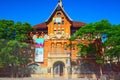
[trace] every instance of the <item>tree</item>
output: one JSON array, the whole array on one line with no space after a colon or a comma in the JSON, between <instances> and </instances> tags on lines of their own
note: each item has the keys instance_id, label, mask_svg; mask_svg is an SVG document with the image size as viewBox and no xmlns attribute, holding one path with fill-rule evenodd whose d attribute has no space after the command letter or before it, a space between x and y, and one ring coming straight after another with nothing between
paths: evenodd
<instances>
[{"instance_id":1,"label":"tree","mask_svg":"<svg viewBox=\"0 0 120 80\"><path fill-rule=\"evenodd\" d=\"M24 41L28 40L28 37L26 35L33 30L33 29L30 24L26 22L24 23L19 22L15 23L13 22L15 21L9 20L0 20L0 39L12 40L16 40L24 42Z\"/></svg>"},{"instance_id":2,"label":"tree","mask_svg":"<svg viewBox=\"0 0 120 80\"><path fill-rule=\"evenodd\" d=\"M117 57L118 59L118 63L120 59L119 60L120 54L120 36L119 38L120 32L120 25L114 25L110 28L112 29L108 31L108 38L106 42L105 43L106 48L105 46L105 52L108 57L109 55L109 60L112 61L112 58Z\"/></svg>"},{"instance_id":3,"label":"tree","mask_svg":"<svg viewBox=\"0 0 120 80\"><path fill-rule=\"evenodd\" d=\"M12 74L13 72L15 67L21 66L22 65L26 65L29 61L29 54L30 56L29 52L30 48L29 50L30 45L29 45L26 43L25 43L28 39L29 41L28 36L30 35L28 35L30 31L31 33L32 29L32 28L30 24L28 23L22 23L20 22L14 23L14 21L10 20L0 20L0 66L6 67L11 66L13 69Z\"/></svg>"},{"instance_id":4,"label":"tree","mask_svg":"<svg viewBox=\"0 0 120 80\"><path fill-rule=\"evenodd\" d=\"M12 32L11 31L13 30L14 26L14 21L10 20L0 20L0 39L7 39L7 40L11 38Z\"/></svg>"},{"instance_id":5,"label":"tree","mask_svg":"<svg viewBox=\"0 0 120 80\"><path fill-rule=\"evenodd\" d=\"M24 42L27 40L28 40L28 38L27 34L33 30L33 29L30 24L26 22L27 23L22 24L21 22L17 22L15 25L16 32L15 30L16 35L15 36L16 40Z\"/></svg>"},{"instance_id":6,"label":"tree","mask_svg":"<svg viewBox=\"0 0 120 80\"><path fill-rule=\"evenodd\" d=\"M7 41L4 39L0 39L0 54L1 54L2 47L3 49L6 45ZM4 63L2 59L2 56L0 55L0 66L4 66L3 63Z\"/></svg>"},{"instance_id":7,"label":"tree","mask_svg":"<svg viewBox=\"0 0 120 80\"><path fill-rule=\"evenodd\" d=\"M22 43L18 41L14 40L10 40L12 41L7 42L6 46L3 48L1 50L0 54L2 62L1 64L6 67L10 67L9 66L13 69L11 69L12 71L12 75L13 77L13 73L17 72L16 71L15 68L20 66L27 65L29 62L29 55L30 57L29 49L30 49L28 44L27 43L23 43L22 41Z\"/></svg>"},{"instance_id":8,"label":"tree","mask_svg":"<svg viewBox=\"0 0 120 80\"><path fill-rule=\"evenodd\" d=\"M103 59L102 44L103 44L101 40L102 40L102 36L104 32L104 34L108 34L108 33L111 28L111 24L106 20L101 20L100 22L90 23L92 24L87 24L81 28L76 32L74 36L71 36L70 40L72 40L77 39L81 42L77 44L78 48L80 48L78 52L78 54L82 55L86 55L90 54L95 56L96 60L97 63L102 64L103 64ZM100 65L100 72L102 76L102 70Z\"/></svg>"}]
</instances>

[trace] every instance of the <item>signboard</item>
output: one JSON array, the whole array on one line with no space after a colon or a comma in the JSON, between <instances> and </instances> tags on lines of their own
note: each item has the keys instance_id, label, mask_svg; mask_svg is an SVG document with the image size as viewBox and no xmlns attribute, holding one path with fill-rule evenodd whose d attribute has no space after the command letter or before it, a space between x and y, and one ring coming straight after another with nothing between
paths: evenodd
<instances>
[{"instance_id":1,"label":"signboard","mask_svg":"<svg viewBox=\"0 0 120 80\"><path fill-rule=\"evenodd\" d=\"M35 41L36 45L35 43L35 62L43 62L44 60L44 39L42 38L36 38Z\"/></svg>"},{"instance_id":2,"label":"signboard","mask_svg":"<svg viewBox=\"0 0 120 80\"><path fill-rule=\"evenodd\" d=\"M36 46L35 44L35 48L43 48L44 43L44 39L42 38L36 38L35 40Z\"/></svg>"},{"instance_id":3,"label":"signboard","mask_svg":"<svg viewBox=\"0 0 120 80\"><path fill-rule=\"evenodd\" d=\"M35 48L35 62L43 62L44 60L44 49L42 48Z\"/></svg>"}]
</instances>

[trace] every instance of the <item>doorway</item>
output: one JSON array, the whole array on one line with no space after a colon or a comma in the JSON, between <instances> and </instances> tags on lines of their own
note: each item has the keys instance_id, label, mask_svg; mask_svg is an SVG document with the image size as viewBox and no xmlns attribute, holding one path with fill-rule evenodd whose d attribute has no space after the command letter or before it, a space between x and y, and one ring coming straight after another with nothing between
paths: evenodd
<instances>
[{"instance_id":1,"label":"doorway","mask_svg":"<svg viewBox=\"0 0 120 80\"><path fill-rule=\"evenodd\" d=\"M59 61L57 62L55 62L53 66L53 71L54 77L63 77L64 75L64 70L65 66L63 62Z\"/></svg>"}]
</instances>

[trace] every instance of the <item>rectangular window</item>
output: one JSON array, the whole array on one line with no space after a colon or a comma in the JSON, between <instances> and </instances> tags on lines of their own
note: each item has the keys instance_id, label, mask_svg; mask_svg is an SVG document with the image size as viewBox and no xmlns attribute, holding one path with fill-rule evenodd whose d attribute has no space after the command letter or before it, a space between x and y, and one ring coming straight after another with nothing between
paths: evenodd
<instances>
[{"instance_id":1,"label":"rectangular window","mask_svg":"<svg viewBox=\"0 0 120 80\"><path fill-rule=\"evenodd\" d=\"M54 29L54 34L56 34L56 29Z\"/></svg>"},{"instance_id":2,"label":"rectangular window","mask_svg":"<svg viewBox=\"0 0 120 80\"><path fill-rule=\"evenodd\" d=\"M58 26L60 26L60 22L58 22Z\"/></svg>"},{"instance_id":3,"label":"rectangular window","mask_svg":"<svg viewBox=\"0 0 120 80\"><path fill-rule=\"evenodd\" d=\"M54 22L54 26L56 26L56 22Z\"/></svg>"},{"instance_id":4,"label":"rectangular window","mask_svg":"<svg viewBox=\"0 0 120 80\"><path fill-rule=\"evenodd\" d=\"M62 25L64 25L64 21L62 21Z\"/></svg>"},{"instance_id":5,"label":"rectangular window","mask_svg":"<svg viewBox=\"0 0 120 80\"><path fill-rule=\"evenodd\" d=\"M64 28L62 28L62 35L64 32Z\"/></svg>"}]
</instances>

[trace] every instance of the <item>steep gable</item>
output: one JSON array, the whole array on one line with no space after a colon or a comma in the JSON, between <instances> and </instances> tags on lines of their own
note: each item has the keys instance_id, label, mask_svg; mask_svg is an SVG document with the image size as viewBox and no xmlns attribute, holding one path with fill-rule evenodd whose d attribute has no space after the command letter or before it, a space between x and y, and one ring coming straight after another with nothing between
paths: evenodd
<instances>
[{"instance_id":1,"label":"steep gable","mask_svg":"<svg viewBox=\"0 0 120 80\"><path fill-rule=\"evenodd\" d=\"M72 20L65 11L63 7L60 3L61 2L59 2L51 14L46 21L46 23L49 23L50 19L51 21L53 17L57 11L62 11L62 12L66 17L69 21L73 21Z\"/></svg>"},{"instance_id":2,"label":"steep gable","mask_svg":"<svg viewBox=\"0 0 120 80\"><path fill-rule=\"evenodd\" d=\"M62 4L62 1L60 0L56 6L51 14L45 22L38 24L37 24L34 26L32 27L38 29L44 29L42 28L46 29L44 28L48 27L48 25L53 19L53 17L54 19L56 14L58 11L62 11L61 12L64 16L67 21L68 21L71 26L71 27L75 28L73 27L78 27L79 28L85 25L85 23L78 21L73 21L68 15L65 11Z\"/></svg>"}]
</instances>

